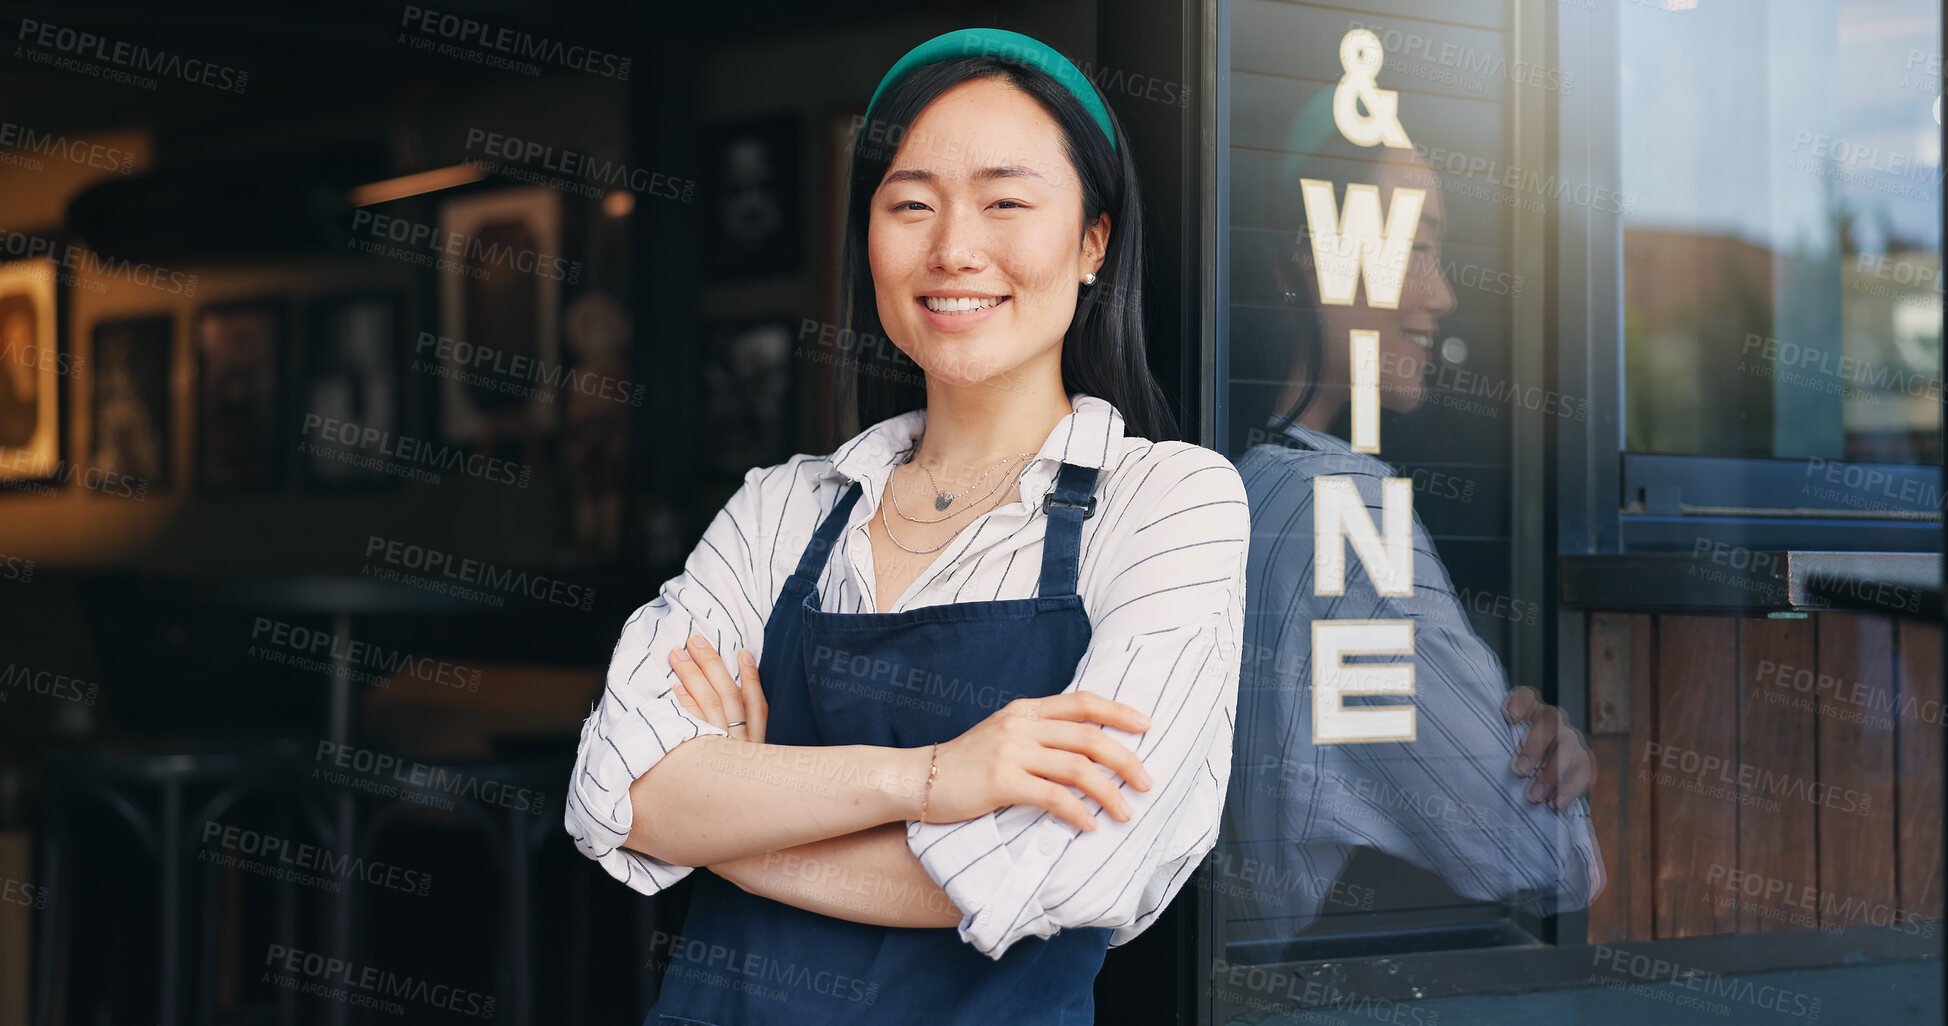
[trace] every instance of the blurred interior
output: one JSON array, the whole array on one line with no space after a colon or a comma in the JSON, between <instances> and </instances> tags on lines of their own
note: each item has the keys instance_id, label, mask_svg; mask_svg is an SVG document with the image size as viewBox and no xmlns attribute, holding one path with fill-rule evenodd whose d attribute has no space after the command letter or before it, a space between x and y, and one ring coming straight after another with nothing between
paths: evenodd
<instances>
[{"instance_id":1,"label":"blurred interior","mask_svg":"<svg viewBox=\"0 0 1948 1026\"><path fill-rule=\"evenodd\" d=\"M1444 276L1457 295L1426 355L1427 400L1382 414L1383 458L1415 483L1415 503L1473 627L1516 683L1533 685L1587 731L1600 772L1590 806L1611 879L1596 905L1547 917L1460 896L1437 873L1364 849L1340 871L1341 891L1383 899L1324 911L1271 944L1248 943L1216 906L1228 846L1148 933L1111 954L1097 988L1100 1022L1237 1021L1307 1006L1285 987L1249 1000L1212 991L1213 964L1267 964L1397 1002L1565 989L1588 981L1596 945L1634 945L1709 975L1872 963L1855 981L1802 980L1842 1020L1849 987L1891 987L1921 1016L1940 1013L1941 14L1928 3L1809 0L1790 16L1755 0L1047 2L758 2L599 9L563 4L251 6L27 5L5 21L28 52L0 65L0 847L0 1023L399 1021L260 982L272 946L340 953L487 996L492 1018L521 1022L637 1022L656 994L653 941L681 925L685 890L642 899L575 852L560 825L564 781L622 621L672 575L747 470L839 442L836 262L847 148L880 73L919 40L974 23L1045 38L1099 80L1136 144L1149 205L1151 364L1192 438L1236 456L1289 369L1289 311L1264 260L1298 229L1279 167L1294 114L1341 76L1335 40L1360 25L1378 32L1412 132L1446 190ZM1800 803L1768 818L1637 779L1659 744L1874 795L1871 816ZM1787 569L1789 552L1886 556L1853 580L1914 589L1914 607L1813 604L1727 587L1707 597L1686 568ZM428 888L291 886L213 862L231 828L371 859L431 879ZM1713 911L1711 865L1842 894L1932 925L1926 938L1856 917L1797 926L1777 915ZM124 80L63 65L67 29L204 62L209 71ZM1569 1005L1449 1006L1448 1023L1662 1014L1667 1005L1601 989ZM1800 670L1885 696L1880 720L1775 702ZM570 44L554 56L505 60L441 28L442 12ZM434 266L425 238L480 238L505 255ZM1557 73L1548 89L1504 69L1524 60ZM468 1018L418 1007L405 1022Z\"/></svg>"}]
</instances>

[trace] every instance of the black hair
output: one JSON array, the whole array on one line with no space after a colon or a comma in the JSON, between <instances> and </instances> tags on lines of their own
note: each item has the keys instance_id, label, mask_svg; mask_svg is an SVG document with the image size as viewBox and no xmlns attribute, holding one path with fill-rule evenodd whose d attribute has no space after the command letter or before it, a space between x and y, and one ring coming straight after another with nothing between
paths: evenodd
<instances>
[{"instance_id":1,"label":"black hair","mask_svg":"<svg viewBox=\"0 0 1948 1026\"><path fill-rule=\"evenodd\" d=\"M1254 315L1249 328L1233 319L1231 377L1257 381L1253 387L1232 389L1226 452L1234 457L1257 443L1285 444L1284 431L1310 408L1321 390L1320 376L1325 360L1324 338L1314 274L1300 255L1310 244L1309 230L1295 175L1265 199L1271 231L1252 233L1251 243L1241 254L1256 266L1234 266L1234 279L1248 291L1266 290L1271 304ZM1297 399L1282 409L1276 401L1290 380L1303 382Z\"/></svg>"},{"instance_id":2,"label":"black hair","mask_svg":"<svg viewBox=\"0 0 1948 1026\"><path fill-rule=\"evenodd\" d=\"M1269 231L1254 233L1258 246L1245 250L1258 265L1254 267L1233 266L1234 283L1243 274L1247 290L1270 290L1271 309L1257 322L1264 331L1240 331L1234 320L1231 356L1233 378L1251 378L1272 384L1232 392L1226 453L1236 456L1256 443L1289 444L1284 430L1300 419L1320 395L1326 350L1316 272L1311 259L1311 231L1300 184L1301 178L1322 176L1341 181L1374 184L1383 165L1404 158L1389 150L1376 156L1333 132L1281 172L1278 185L1264 201ZM1302 381L1297 399L1282 409L1276 401L1285 381ZM1341 410L1331 433L1343 434L1350 429L1350 412Z\"/></svg>"},{"instance_id":3,"label":"black hair","mask_svg":"<svg viewBox=\"0 0 1948 1026\"><path fill-rule=\"evenodd\" d=\"M1082 286L1075 315L1062 341L1061 374L1065 394L1084 393L1106 399L1124 415L1126 434L1158 441L1178 438L1177 420L1147 364L1142 298L1145 270L1140 192L1129 140L1113 110L1109 113L1117 144L1115 148L1075 96L1041 69L984 53L921 66L889 86L854 139L841 264L840 338L883 338L867 250L871 202L909 126L930 103L949 88L975 78L998 76L1036 99L1061 128L1065 152L1081 183L1083 218L1077 236L1106 212L1112 219L1106 254L1093 285ZM839 424L851 400L859 429L926 404L924 375L908 355L892 346L880 346L878 359L864 354L846 362L838 400Z\"/></svg>"}]
</instances>

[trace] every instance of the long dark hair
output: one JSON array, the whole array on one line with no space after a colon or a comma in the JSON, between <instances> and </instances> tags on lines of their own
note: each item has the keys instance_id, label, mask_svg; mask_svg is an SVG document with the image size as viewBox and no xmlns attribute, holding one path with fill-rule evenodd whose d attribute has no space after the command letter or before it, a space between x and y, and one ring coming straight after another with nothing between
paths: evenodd
<instances>
[{"instance_id":1,"label":"long dark hair","mask_svg":"<svg viewBox=\"0 0 1948 1026\"><path fill-rule=\"evenodd\" d=\"M1301 249L1310 245L1310 233L1295 179L1264 197L1268 230L1248 234L1233 270L1233 299L1252 303L1249 320L1234 313L1230 355L1232 380L1252 382L1251 386L1231 388L1228 437L1221 440L1226 454L1235 457L1257 444L1288 444L1283 431L1309 409L1321 391L1320 373L1325 359L1323 328L1311 267L1301 257ZM1282 407L1276 400L1288 383L1296 381L1302 385L1296 400Z\"/></svg>"},{"instance_id":2,"label":"long dark hair","mask_svg":"<svg viewBox=\"0 0 1948 1026\"><path fill-rule=\"evenodd\" d=\"M1302 154L1290 154L1270 194L1262 198L1268 231L1254 233L1256 245L1242 248L1257 264L1249 267L1234 265L1234 294L1242 289L1267 309L1254 323L1265 330L1232 332L1232 377L1272 383L1232 392L1226 453L1235 456L1256 444L1290 445L1284 430L1302 417L1329 384L1319 380L1326 360L1322 310L1311 254L1311 229L1300 186L1302 177L1324 177L1334 182L1336 195L1349 183L1375 184L1382 164L1400 159L1391 151L1373 152L1353 145L1335 130ZM1296 400L1282 407L1275 400L1288 380L1302 383ZM1341 410L1334 433L1349 431L1350 414Z\"/></svg>"},{"instance_id":3,"label":"long dark hair","mask_svg":"<svg viewBox=\"0 0 1948 1026\"><path fill-rule=\"evenodd\" d=\"M1110 114L1118 145L1114 148L1074 95L1040 69L985 53L922 66L889 87L854 140L841 267L840 339L883 338L867 250L871 198L885 176L909 125L929 103L955 84L979 77L1001 77L1038 101L1062 129L1065 152L1082 186L1083 223L1077 233L1106 213L1112 217L1107 252L1094 284L1082 287L1076 313L1064 337L1060 368L1065 394L1084 393L1106 399L1124 415L1126 434L1158 441L1178 438L1176 418L1146 362L1142 292L1145 270L1140 193L1129 140L1113 110ZM841 426L850 400L859 428L925 405L924 375L908 355L887 344L845 363L838 409Z\"/></svg>"}]
</instances>

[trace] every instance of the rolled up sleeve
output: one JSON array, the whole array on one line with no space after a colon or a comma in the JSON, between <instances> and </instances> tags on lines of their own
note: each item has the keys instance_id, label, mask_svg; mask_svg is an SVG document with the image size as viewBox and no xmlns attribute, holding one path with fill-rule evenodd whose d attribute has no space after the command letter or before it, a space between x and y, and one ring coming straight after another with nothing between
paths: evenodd
<instances>
[{"instance_id":1,"label":"rolled up sleeve","mask_svg":"<svg viewBox=\"0 0 1948 1026\"><path fill-rule=\"evenodd\" d=\"M1154 724L1142 733L1100 728L1135 752L1157 784L1147 793L1118 782L1134 813L1127 823L1099 814L1097 830L1084 832L1038 806L1016 805L955 824L908 823L908 847L964 914L957 930L964 941L995 960L1022 937L1050 937L1064 928L1110 928L1112 946L1127 942L1153 923L1215 841L1232 755L1249 522L1242 482L1229 462L1210 450L1181 443L1160 443L1154 469L1130 476L1146 483L1119 513L1111 496L1104 503L1105 524L1094 538L1085 533L1082 591L1093 634L1068 690L1087 690L1140 709ZM1093 814L1102 806L1071 787Z\"/></svg>"},{"instance_id":2,"label":"rolled up sleeve","mask_svg":"<svg viewBox=\"0 0 1948 1026\"><path fill-rule=\"evenodd\" d=\"M579 851L598 862L612 876L641 893L655 893L686 876L694 867L680 866L622 847L634 823L629 786L675 746L703 734L729 734L685 711L672 692L677 679L666 657L696 631L727 659L739 647L756 648L763 633L764 614L758 607L758 597L772 594L759 569L757 529L762 517L759 488L768 470L757 467L715 517L678 576L664 583L655 599L638 608L626 622L607 668L604 691L583 725L575 764L568 788L564 824Z\"/></svg>"}]
</instances>

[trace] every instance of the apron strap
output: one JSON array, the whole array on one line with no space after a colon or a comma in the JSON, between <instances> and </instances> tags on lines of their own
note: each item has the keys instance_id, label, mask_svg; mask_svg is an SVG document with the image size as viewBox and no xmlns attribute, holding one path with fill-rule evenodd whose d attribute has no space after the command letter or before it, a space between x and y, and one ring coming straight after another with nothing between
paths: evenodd
<instances>
[{"instance_id":1,"label":"apron strap","mask_svg":"<svg viewBox=\"0 0 1948 1026\"><path fill-rule=\"evenodd\" d=\"M1039 597L1074 595L1078 579L1081 523L1096 512L1096 499L1093 493L1099 468L1064 463L1053 486L1042 502L1042 507L1048 516L1039 589Z\"/></svg>"},{"instance_id":2,"label":"apron strap","mask_svg":"<svg viewBox=\"0 0 1948 1026\"><path fill-rule=\"evenodd\" d=\"M847 525L850 511L862 493L861 483L855 480L825 518L802 553L794 575L815 583L832 549Z\"/></svg>"}]
</instances>

